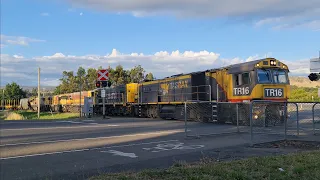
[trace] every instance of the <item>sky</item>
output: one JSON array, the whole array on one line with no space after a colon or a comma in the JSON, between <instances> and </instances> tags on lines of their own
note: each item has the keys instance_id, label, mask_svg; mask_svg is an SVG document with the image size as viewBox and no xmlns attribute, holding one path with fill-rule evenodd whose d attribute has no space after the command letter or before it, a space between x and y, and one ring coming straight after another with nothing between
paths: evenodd
<instances>
[{"instance_id":1,"label":"sky","mask_svg":"<svg viewBox=\"0 0 320 180\"><path fill-rule=\"evenodd\" d=\"M156 78L162 78L171 75L215 68L232 64L268 57L274 57L286 63L289 67L291 76L307 76L310 72L310 59L318 56L320 37L320 0L226 0L222 1L218 0L44 0L1 0L1 86L13 82L26 86L37 86L37 72L39 66L41 73L41 85L48 86L58 86L63 71L76 71L80 65L86 69L91 67L95 68L122 65L125 69L129 69L140 64L147 72L152 72Z\"/></svg>"}]
</instances>

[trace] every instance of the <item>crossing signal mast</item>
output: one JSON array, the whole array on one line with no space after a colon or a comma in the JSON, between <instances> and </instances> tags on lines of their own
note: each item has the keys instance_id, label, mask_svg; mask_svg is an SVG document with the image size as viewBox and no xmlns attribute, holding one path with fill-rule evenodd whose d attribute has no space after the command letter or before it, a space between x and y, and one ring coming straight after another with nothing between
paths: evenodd
<instances>
[{"instance_id":1,"label":"crossing signal mast","mask_svg":"<svg viewBox=\"0 0 320 180\"><path fill-rule=\"evenodd\" d=\"M309 80L312 81L319 81L320 79L320 50L319 52L319 58L314 58L310 60L310 72L311 72L308 76Z\"/></svg>"}]
</instances>

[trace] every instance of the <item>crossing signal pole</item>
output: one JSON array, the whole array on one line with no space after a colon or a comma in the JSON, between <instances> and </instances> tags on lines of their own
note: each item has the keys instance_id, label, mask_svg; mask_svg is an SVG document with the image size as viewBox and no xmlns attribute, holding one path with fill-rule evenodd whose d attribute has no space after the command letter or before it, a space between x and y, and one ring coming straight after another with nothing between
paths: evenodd
<instances>
[{"instance_id":1,"label":"crossing signal pole","mask_svg":"<svg viewBox=\"0 0 320 180\"><path fill-rule=\"evenodd\" d=\"M109 73L107 69L101 69L103 70L98 70L97 74L98 78L97 76L96 86L99 90L100 89L101 96L102 100L103 108L103 118L105 118L105 98L106 94L105 87L107 87L109 83Z\"/></svg>"},{"instance_id":2,"label":"crossing signal pole","mask_svg":"<svg viewBox=\"0 0 320 180\"><path fill-rule=\"evenodd\" d=\"M309 80L312 81L319 81L320 79L320 50L319 52L319 57L317 58L310 59L310 72L311 72L308 76Z\"/></svg>"}]
</instances>

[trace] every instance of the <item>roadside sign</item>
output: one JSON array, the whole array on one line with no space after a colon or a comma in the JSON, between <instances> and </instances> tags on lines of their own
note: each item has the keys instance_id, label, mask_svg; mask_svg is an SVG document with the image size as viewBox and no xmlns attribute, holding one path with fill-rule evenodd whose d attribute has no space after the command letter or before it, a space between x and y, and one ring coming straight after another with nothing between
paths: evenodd
<instances>
[{"instance_id":1,"label":"roadside sign","mask_svg":"<svg viewBox=\"0 0 320 180\"><path fill-rule=\"evenodd\" d=\"M320 58L312 58L314 59L310 59L310 72L319 73L320 71Z\"/></svg>"},{"instance_id":2,"label":"roadside sign","mask_svg":"<svg viewBox=\"0 0 320 180\"><path fill-rule=\"evenodd\" d=\"M101 91L101 97L105 98L105 90L103 88Z\"/></svg>"},{"instance_id":3,"label":"roadside sign","mask_svg":"<svg viewBox=\"0 0 320 180\"><path fill-rule=\"evenodd\" d=\"M98 81L106 81L110 78L108 77L109 75L108 70L104 69L102 70L98 70Z\"/></svg>"}]
</instances>

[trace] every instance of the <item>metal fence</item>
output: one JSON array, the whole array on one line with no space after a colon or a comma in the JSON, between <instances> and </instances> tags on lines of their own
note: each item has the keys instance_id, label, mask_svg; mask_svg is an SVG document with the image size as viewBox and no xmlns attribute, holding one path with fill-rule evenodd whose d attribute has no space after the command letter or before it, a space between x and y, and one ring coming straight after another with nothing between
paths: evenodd
<instances>
[{"instance_id":1,"label":"metal fence","mask_svg":"<svg viewBox=\"0 0 320 180\"><path fill-rule=\"evenodd\" d=\"M249 132L249 127L245 125L249 125L249 108L245 108L248 110L244 112L242 107L249 107L249 104L241 103L228 103L220 102L198 101L189 101L185 103L184 107L185 123L185 132L187 137L196 137L218 135L232 133Z\"/></svg>"},{"instance_id":2,"label":"metal fence","mask_svg":"<svg viewBox=\"0 0 320 180\"><path fill-rule=\"evenodd\" d=\"M253 101L249 103L214 102L204 101L189 102L185 102L184 112L185 118L185 132L187 137L195 137L219 135L234 133L243 133L248 135L247 137L252 144L263 141L269 141L300 138L317 139L316 135L320 134L320 103L308 102L285 102L263 101Z\"/></svg>"},{"instance_id":3,"label":"metal fence","mask_svg":"<svg viewBox=\"0 0 320 180\"><path fill-rule=\"evenodd\" d=\"M312 113L313 129L313 134L315 135L320 134L320 103L315 103L312 107Z\"/></svg>"}]
</instances>

